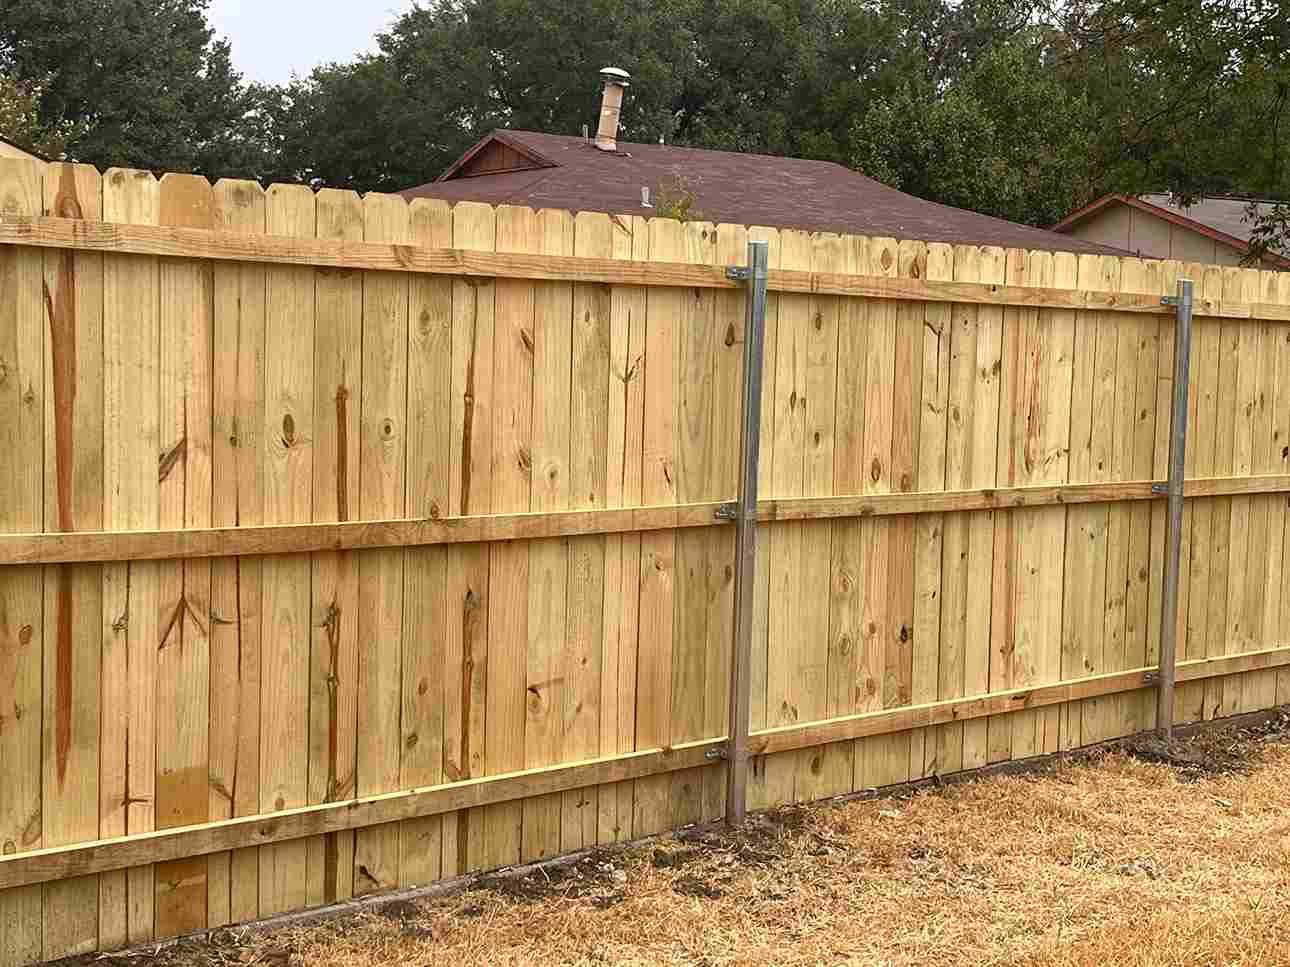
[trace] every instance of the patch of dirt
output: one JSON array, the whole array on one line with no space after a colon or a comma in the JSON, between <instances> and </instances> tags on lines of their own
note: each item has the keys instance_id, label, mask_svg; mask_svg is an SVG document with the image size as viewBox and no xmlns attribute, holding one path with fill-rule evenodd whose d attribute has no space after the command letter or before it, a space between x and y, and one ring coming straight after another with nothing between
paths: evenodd
<instances>
[{"instance_id":1,"label":"patch of dirt","mask_svg":"<svg viewBox=\"0 0 1290 967\"><path fill-rule=\"evenodd\" d=\"M483 876L470 887L470 891L487 891L514 902L525 903L541 902L557 896L569 899L589 898L604 902L628 881L623 862L634 863L638 861L623 851L595 850L575 862L536 869L521 875L510 874Z\"/></svg>"},{"instance_id":2,"label":"patch of dirt","mask_svg":"<svg viewBox=\"0 0 1290 967\"><path fill-rule=\"evenodd\" d=\"M1286 742L1290 737L1290 714L1283 711L1258 726L1201 731L1169 743L1155 736L1139 736L1122 743L1123 752L1136 760L1170 766L1182 781L1192 782L1211 777L1247 774L1258 765L1263 750L1271 742Z\"/></svg>"}]
</instances>

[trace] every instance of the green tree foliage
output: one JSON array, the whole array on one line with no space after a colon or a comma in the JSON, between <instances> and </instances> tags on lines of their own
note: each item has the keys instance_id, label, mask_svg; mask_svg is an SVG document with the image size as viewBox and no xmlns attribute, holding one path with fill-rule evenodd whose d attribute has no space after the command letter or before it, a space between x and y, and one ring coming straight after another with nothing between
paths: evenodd
<instances>
[{"instance_id":1,"label":"green tree foliage","mask_svg":"<svg viewBox=\"0 0 1290 967\"><path fill-rule=\"evenodd\" d=\"M1050 225L1095 192L1086 166L1098 119L1086 98L1065 88L1052 70L1042 40L1018 39L985 51L942 93L931 93L912 84L901 85L892 96L876 98L854 123L851 131L852 161L856 168L913 194L1023 222Z\"/></svg>"},{"instance_id":2,"label":"green tree foliage","mask_svg":"<svg viewBox=\"0 0 1290 967\"><path fill-rule=\"evenodd\" d=\"M117 164L169 170L199 170L213 175L255 172L262 162L255 127L244 122L255 101L232 67L228 44L214 39L206 18L207 0L0 0L0 71L35 96L39 130L61 132L60 152L104 166Z\"/></svg>"},{"instance_id":3,"label":"green tree foliage","mask_svg":"<svg viewBox=\"0 0 1290 967\"><path fill-rule=\"evenodd\" d=\"M20 84L8 75L0 73L0 135L12 142L38 153L55 153L62 148L61 140L43 126L40 119L37 93L32 87Z\"/></svg>"}]
</instances>

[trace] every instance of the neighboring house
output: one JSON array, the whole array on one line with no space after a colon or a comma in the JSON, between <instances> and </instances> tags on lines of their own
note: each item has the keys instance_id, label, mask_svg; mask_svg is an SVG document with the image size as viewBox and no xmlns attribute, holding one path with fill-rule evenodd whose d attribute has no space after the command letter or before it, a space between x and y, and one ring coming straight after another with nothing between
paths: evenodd
<instances>
[{"instance_id":1,"label":"neighboring house","mask_svg":"<svg viewBox=\"0 0 1290 967\"><path fill-rule=\"evenodd\" d=\"M1074 212L1053 226L1053 230L1084 240L1113 246L1147 257L1227 265L1240 265L1247 251L1252 225L1248 218L1249 199L1209 196L1186 208L1180 207L1168 194L1147 194L1136 196L1109 194ZM1261 263L1265 268L1290 269L1290 252L1265 256ZM1256 203L1257 208L1269 208L1275 203Z\"/></svg>"},{"instance_id":2,"label":"neighboring house","mask_svg":"<svg viewBox=\"0 0 1290 967\"><path fill-rule=\"evenodd\" d=\"M403 191L405 198L426 197L618 214L658 215L683 197L692 202L689 218L716 222L953 243L1123 255L1122 251L1101 244L919 199L835 163L652 144L617 142L618 110L627 77L620 71L606 69L600 128L595 138L509 130L495 131L478 142L433 182Z\"/></svg>"},{"instance_id":3,"label":"neighboring house","mask_svg":"<svg viewBox=\"0 0 1290 967\"><path fill-rule=\"evenodd\" d=\"M5 140L0 135L0 158L12 158L25 160L42 161L46 160L34 154L23 149L17 145Z\"/></svg>"}]
</instances>

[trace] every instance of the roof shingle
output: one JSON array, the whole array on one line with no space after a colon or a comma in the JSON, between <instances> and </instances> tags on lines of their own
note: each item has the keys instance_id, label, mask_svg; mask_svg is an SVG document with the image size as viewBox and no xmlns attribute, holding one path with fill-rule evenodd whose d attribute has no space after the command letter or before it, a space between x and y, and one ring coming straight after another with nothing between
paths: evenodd
<instances>
[{"instance_id":1,"label":"roof shingle","mask_svg":"<svg viewBox=\"0 0 1290 967\"><path fill-rule=\"evenodd\" d=\"M916 198L835 163L663 145L619 142L617 153L602 152L583 138L522 131L498 131L494 136L508 143L517 143L554 164L541 168L436 181L402 192L408 198L423 197L622 214L652 214L640 204L642 186L656 197L661 187L682 178L695 200L693 216L714 222L833 232L939 242L1120 255L1119 250L1068 236Z\"/></svg>"}]
</instances>

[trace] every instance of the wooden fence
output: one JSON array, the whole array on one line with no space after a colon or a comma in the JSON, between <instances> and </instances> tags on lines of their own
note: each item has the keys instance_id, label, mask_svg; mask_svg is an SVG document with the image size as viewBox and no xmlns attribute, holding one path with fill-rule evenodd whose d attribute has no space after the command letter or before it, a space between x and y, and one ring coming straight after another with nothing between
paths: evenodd
<instances>
[{"instance_id":1,"label":"wooden fence","mask_svg":"<svg viewBox=\"0 0 1290 967\"><path fill-rule=\"evenodd\" d=\"M721 815L733 614L733 530L722 512L736 494L745 293L722 270L743 262L749 238L770 242L753 654L751 806L804 800L1078 746L1152 727L1165 509L1151 486L1164 478L1172 375L1172 313L1158 304L1183 273L1197 280L1176 717L1208 718L1290 702L1290 568L1284 559L1290 466L1290 274L1156 262L431 201L169 175L0 161L0 965L111 948L638 836Z\"/></svg>"}]
</instances>

